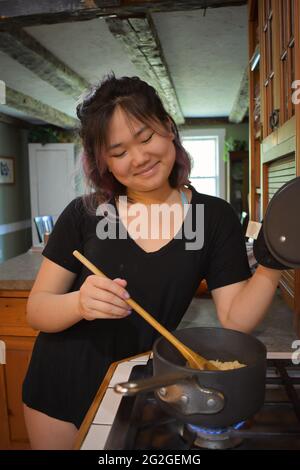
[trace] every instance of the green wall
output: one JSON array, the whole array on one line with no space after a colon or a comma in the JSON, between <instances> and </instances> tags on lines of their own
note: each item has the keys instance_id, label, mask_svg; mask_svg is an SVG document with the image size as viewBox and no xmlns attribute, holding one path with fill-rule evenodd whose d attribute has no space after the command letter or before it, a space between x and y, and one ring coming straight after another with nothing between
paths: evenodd
<instances>
[{"instance_id":1,"label":"green wall","mask_svg":"<svg viewBox=\"0 0 300 470\"><path fill-rule=\"evenodd\" d=\"M226 135L225 139L227 140L230 136L231 137L235 140L246 141L247 143L247 148L249 148L249 125L248 123L244 123L242 124L228 124L224 126L224 127L226 131Z\"/></svg>"},{"instance_id":2,"label":"green wall","mask_svg":"<svg viewBox=\"0 0 300 470\"><path fill-rule=\"evenodd\" d=\"M0 156L5 157L15 157L15 183L11 185L0 185L0 227L4 225L28 220L31 218L30 205L29 166L27 138L27 131L9 124L0 122ZM0 262L1 262L25 252L31 247L31 228L28 228L0 235Z\"/></svg>"},{"instance_id":3,"label":"green wall","mask_svg":"<svg viewBox=\"0 0 300 470\"><path fill-rule=\"evenodd\" d=\"M194 129L192 128L201 129L225 129L226 134L225 135L225 140L231 138L235 140L246 141L249 145L249 123L235 124L216 124L198 125L196 118L195 120L195 125L188 125L182 126L182 129Z\"/></svg>"}]
</instances>

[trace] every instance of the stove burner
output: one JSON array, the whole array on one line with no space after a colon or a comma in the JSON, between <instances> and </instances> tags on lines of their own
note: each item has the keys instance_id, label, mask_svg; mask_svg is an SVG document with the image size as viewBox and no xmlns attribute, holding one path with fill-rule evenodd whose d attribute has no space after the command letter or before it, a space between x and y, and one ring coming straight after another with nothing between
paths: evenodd
<instances>
[{"instance_id":1,"label":"stove burner","mask_svg":"<svg viewBox=\"0 0 300 470\"><path fill-rule=\"evenodd\" d=\"M188 424L183 427L182 436L185 440L200 448L215 449L226 449L233 448L242 443L242 439L232 435L233 431L239 430L244 427L245 421L241 422L227 428L217 428L215 429L202 427L190 424Z\"/></svg>"}]
</instances>

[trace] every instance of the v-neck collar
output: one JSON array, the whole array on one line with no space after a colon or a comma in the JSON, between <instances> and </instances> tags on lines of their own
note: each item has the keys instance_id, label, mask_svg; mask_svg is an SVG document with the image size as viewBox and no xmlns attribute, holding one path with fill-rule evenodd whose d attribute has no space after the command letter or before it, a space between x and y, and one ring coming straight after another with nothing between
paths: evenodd
<instances>
[{"instance_id":1,"label":"v-neck collar","mask_svg":"<svg viewBox=\"0 0 300 470\"><path fill-rule=\"evenodd\" d=\"M192 210L192 206L194 199L195 193L194 195L195 189L191 186L187 189L191 190L192 194L187 213L179 229L173 238L164 245L157 250L150 252L145 251L141 246L136 243L136 242L130 235L122 221L121 217L120 219L118 208L116 203L115 198L112 198L113 202L116 212L118 223L122 225L122 230L126 235L126 239L128 239L133 249L144 256L148 257L161 255L170 249L176 244L181 241L183 237L176 238L179 234L184 232L183 227L186 219L190 210Z\"/></svg>"}]
</instances>

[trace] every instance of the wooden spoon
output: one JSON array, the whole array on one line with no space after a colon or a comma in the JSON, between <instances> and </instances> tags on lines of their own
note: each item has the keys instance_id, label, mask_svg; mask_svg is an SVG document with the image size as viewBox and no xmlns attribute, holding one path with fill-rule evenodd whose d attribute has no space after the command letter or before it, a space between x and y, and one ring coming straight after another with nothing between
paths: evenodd
<instances>
[{"instance_id":1,"label":"wooden spoon","mask_svg":"<svg viewBox=\"0 0 300 470\"><path fill-rule=\"evenodd\" d=\"M196 369L205 370L220 370L219 368L212 364L207 360L193 351L181 342L136 302L130 298L128 300L124 299L127 304L129 305L141 316L153 327L173 345L186 359L190 367ZM76 249L73 254L76 258L92 272L97 275L107 278L109 278L102 272L79 252Z\"/></svg>"}]
</instances>

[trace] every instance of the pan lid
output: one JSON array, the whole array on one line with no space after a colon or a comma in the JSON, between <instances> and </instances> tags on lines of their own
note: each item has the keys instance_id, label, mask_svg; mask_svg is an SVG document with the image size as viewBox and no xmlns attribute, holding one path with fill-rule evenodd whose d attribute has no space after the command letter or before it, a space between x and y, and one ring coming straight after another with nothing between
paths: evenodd
<instances>
[{"instance_id":1,"label":"pan lid","mask_svg":"<svg viewBox=\"0 0 300 470\"><path fill-rule=\"evenodd\" d=\"M300 268L300 177L297 177L290 181L280 188L271 200L268 206L264 220L263 227L265 240L269 250L274 257L285 266L296 269Z\"/></svg>"}]
</instances>

